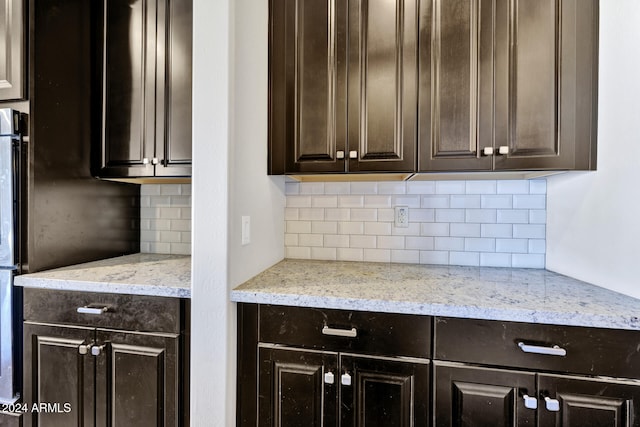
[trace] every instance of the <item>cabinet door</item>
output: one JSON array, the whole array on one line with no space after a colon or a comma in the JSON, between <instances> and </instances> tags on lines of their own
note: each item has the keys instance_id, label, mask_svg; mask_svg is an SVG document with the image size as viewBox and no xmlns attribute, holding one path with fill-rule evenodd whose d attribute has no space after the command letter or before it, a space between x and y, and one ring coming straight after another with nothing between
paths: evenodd
<instances>
[{"instance_id":1,"label":"cabinet door","mask_svg":"<svg viewBox=\"0 0 640 427\"><path fill-rule=\"evenodd\" d=\"M94 380L95 358L89 353L81 354L79 346L91 344L94 339L94 330L89 328L43 325L24 322L24 397L23 402L27 404L29 409L25 414L25 425L55 427L94 426L94 399L95 385ZM33 405L37 405L43 410L31 411Z\"/></svg>"},{"instance_id":2,"label":"cabinet door","mask_svg":"<svg viewBox=\"0 0 640 427\"><path fill-rule=\"evenodd\" d=\"M24 98L25 90L26 73L24 68L25 50L24 27L25 18L23 14L23 10L24 0L0 0L0 100L7 100L20 99Z\"/></svg>"},{"instance_id":3,"label":"cabinet door","mask_svg":"<svg viewBox=\"0 0 640 427\"><path fill-rule=\"evenodd\" d=\"M129 333L103 330L98 330L96 334L96 345L101 346L101 352L96 358L96 426L134 426L139 427L178 426L180 422L179 403L179 339L177 335L171 334L158 335Z\"/></svg>"},{"instance_id":4,"label":"cabinet door","mask_svg":"<svg viewBox=\"0 0 640 427\"><path fill-rule=\"evenodd\" d=\"M418 22L418 0L357 0L349 2L349 33L348 130L349 172L416 171L417 122Z\"/></svg>"},{"instance_id":5,"label":"cabinet door","mask_svg":"<svg viewBox=\"0 0 640 427\"><path fill-rule=\"evenodd\" d=\"M259 371L258 426L263 427L285 426L290 427L337 427L336 418L337 389L340 380L337 368L337 354L327 352L302 351L297 349L279 349L262 346L259 350Z\"/></svg>"},{"instance_id":6,"label":"cabinet door","mask_svg":"<svg viewBox=\"0 0 640 427\"><path fill-rule=\"evenodd\" d=\"M427 426L429 421L429 366L428 361L414 363L387 358L378 358L340 354L341 368L341 396L340 400L341 426L376 427L394 427ZM346 382L342 375L346 375L350 378Z\"/></svg>"},{"instance_id":7,"label":"cabinet door","mask_svg":"<svg viewBox=\"0 0 640 427\"><path fill-rule=\"evenodd\" d=\"M483 148L493 148L493 113L494 43L493 28L494 19L493 0L434 0L421 3L420 12L420 25L419 124L419 171L490 170L493 166L493 155L483 155Z\"/></svg>"},{"instance_id":8,"label":"cabinet door","mask_svg":"<svg viewBox=\"0 0 640 427\"><path fill-rule=\"evenodd\" d=\"M596 379L555 375L539 374L538 387L541 399L539 425L544 426L583 427L635 427L640 426L640 385L635 381L598 380ZM546 398L551 400L542 400Z\"/></svg>"},{"instance_id":9,"label":"cabinet door","mask_svg":"<svg viewBox=\"0 0 640 427\"><path fill-rule=\"evenodd\" d=\"M155 135L156 42L156 2L152 0L104 0L103 57L103 130L101 151L102 155L101 163L95 175L107 177L152 176L154 172L153 164Z\"/></svg>"},{"instance_id":10,"label":"cabinet door","mask_svg":"<svg viewBox=\"0 0 640 427\"><path fill-rule=\"evenodd\" d=\"M160 161L155 167L155 176L191 176L192 146L192 0L170 1L165 0L158 3L157 76L156 99L156 138L155 157Z\"/></svg>"},{"instance_id":11,"label":"cabinet door","mask_svg":"<svg viewBox=\"0 0 640 427\"><path fill-rule=\"evenodd\" d=\"M434 362L435 370L434 386L435 426L440 427L483 427L536 426L536 409L529 407L537 406L535 377L533 373L467 366L442 362ZM525 395L531 398L530 402L525 408ZM539 424L546 426L550 424Z\"/></svg>"},{"instance_id":12,"label":"cabinet door","mask_svg":"<svg viewBox=\"0 0 640 427\"><path fill-rule=\"evenodd\" d=\"M346 164L344 153L346 146L346 103L347 2L339 0L270 0L269 42L269 172L273 174L308 172L345 172Z\"/></svg>"},{"instance_id":13,"label":"cabinet door","mask_svg":"<svg viewBox=\"0 0 640 427\"><path fill-rule=\"evenodd\" d=\"M496 169L595 169L595 156L597 85L598 0L593 0L496 0L496 63L495 144L509 150L507 154L496 156Z\"/></svg>"}]
</instances>

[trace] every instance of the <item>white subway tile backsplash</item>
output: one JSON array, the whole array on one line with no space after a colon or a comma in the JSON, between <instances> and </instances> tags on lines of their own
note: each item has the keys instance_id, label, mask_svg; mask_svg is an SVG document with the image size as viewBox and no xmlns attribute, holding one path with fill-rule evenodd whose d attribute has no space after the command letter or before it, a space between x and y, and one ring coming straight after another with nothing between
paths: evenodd
<instances>
[{"instance_id":1,"label":"white subway tile backsplash","mask_svg":"<svg viewBox=\"0 0 640 427\"><path fill-rule=\"evenodd\" d=\"M448 181L317 183L287 183L285 190L287 194L285 246L287 257L313 259L331 259L355 261L390 262L508 267L544 268L546 219L546 180L527 181ZM395 206L409 206L409 227L395 227ZM164 196L154 190L148 190L150 197ZM143 229L150 228L150 223L143 223ZM180 219L160 218L170 222ZM179 197L186 196L183 190Z\"/></svg>"},{"instance_id":2,"label":"white subway tile backsplash","mask_svg":"<svg viewBox=\"0 0 640 427\"><path fill-rule=\"evenodd\" d=\"M285 182L285 195L290 196L299 194L300 190L300 183L296 182Z\"/></svg>"},{"instance_id":3,"label":"white subway tile backsplash","mask_svg":"<svg viewBox=\"0 0 640 427\"><path fill-rule=\"evenodd\" d=\"M141 251L148 253L190 254L191 248L191 186L187 184L145 184L140 187L140 202L141 230L140 237ZM290 211L289 217L293 216Z\"/></svg>"}]
</instances>

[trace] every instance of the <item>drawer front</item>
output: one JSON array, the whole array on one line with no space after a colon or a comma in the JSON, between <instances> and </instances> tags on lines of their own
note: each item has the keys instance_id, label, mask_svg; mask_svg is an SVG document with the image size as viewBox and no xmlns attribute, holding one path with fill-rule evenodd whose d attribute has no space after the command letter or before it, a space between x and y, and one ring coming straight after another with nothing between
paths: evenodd
<instances>
[{"instance_id":1,"label":"drawer front","mask_svg":"<svg viewBox=\"0 0 640 427\"><path fill-rule=\"evenodd\" d=\"M430 358L431 329L432 319L426 316L308 308L261 305L259 309L259 342L290 345L299 347L326 350L424 358ZM340 336L345 330L347 335L356 336Z\"/></svg>"},{"instance_id":2,"label":"drawer front","mask_svg":"<svg viewBox=\"0 0 640 427\"><path fill-rule=\"evenodd\" d=\"M436 318L434 330L435 337L434 352L435 359L461 362L559 372L632 378L640 378L640 332L634 331L537 324L453 318Z\"/></svg>"},{"instance_id":3,"label":"drawer front","mask_svg":"<svg viewBox=\"0 0 640 427\"><path fill-rule=\"evenodd\" d=\"M65 291L42 289L24 288L24 320L35 322L66 324L134 331L180 333L181 329L181 300L176 298L100 293ZM99 311L103 307L107 307L107 311L101 314L79 313L78 308L88 307Z\"/></svg>"}]
</instances>

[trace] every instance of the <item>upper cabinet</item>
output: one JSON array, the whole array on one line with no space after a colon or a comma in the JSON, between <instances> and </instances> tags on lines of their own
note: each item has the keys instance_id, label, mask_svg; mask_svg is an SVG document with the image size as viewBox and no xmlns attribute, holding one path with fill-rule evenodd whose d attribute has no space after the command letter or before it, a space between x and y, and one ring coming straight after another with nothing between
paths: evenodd
<instances>
[{"instance_id":1,"label":"upper cabinet","mask_svg":"<svg viewBox=\"0 0 640 427\"><path fill-rule=\"evenodd\" d=\"M269 138L270 149L269 172L273 174L320 172L363 172L414 171L416 164L417 118L417 80L418 0L356 0L347 2L338 0L271 0L269 53L270 57Z\"/></svg>"},{"instance_id":2,"label":"upper cabinet","mask_svg":"<svg viewBox=\"0 0 640 427\"><path fill-rule=\"evenodd\" d=\"M0 0L0 101L9 100L16 100L25 98L26 77L25 60L25 17L23 12L24 0Z\"/></svg>"},{"instance_id":3,"label":"upper cabinet","mask_svg":"<svg viewBox=\"0 0 640 427\"><path fill-rule=\"evenodd\" d=\"M325 0L271 0L270 21L269 173L292 174L332 172L416 172L517 170L527 171L595 169L596 159L598 32L598 0L356 0L348 2Z\"/></svg>"},{"instance_id":4,"label":"upper cabinet","mask_svg":"<svg viewBox=\"0 0 640 427\"><path fill-rule=\"evenodd\" d=\"M102 79L103 112L102 117L102 138L95 150L92 171L95 176L106 178L167 177L187 177L191 175L191 122L192 0L105 0L103 12L103 33L98 37L102 42L103 57L99 59Z\"/></svg>"}]
</instances>

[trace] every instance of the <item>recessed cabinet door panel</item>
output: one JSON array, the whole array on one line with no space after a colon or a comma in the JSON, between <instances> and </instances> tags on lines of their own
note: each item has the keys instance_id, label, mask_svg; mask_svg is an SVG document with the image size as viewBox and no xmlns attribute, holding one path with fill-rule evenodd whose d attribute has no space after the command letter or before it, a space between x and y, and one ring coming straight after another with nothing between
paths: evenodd
<instances>
[{"instance_id":1,"label":"recessed cabinet door panel","mask_svg":"<svg viewBox=\"0 0 640 427\"><path fill-rule=\"evenodd\" d=\"M173 426L179 424L178 393L178 337L170 334L164 335L140 334L98 330L96 336L96 344L103 346L101 353L96 356L96 417L98 426Z\"/></svg>"},{"instance_id":2,"label":"recessed cabinet door panel","mask_svg":"<svg viewBox=\"0 0 640 427\"><path fill-rule=\"evenodd\" d=\"M26 74L24 68L24 31L23 0L0 0L0 100L7 100L20 99L24 98L25 81Z\"/></svg>"},{"instance_id":3,"label":"recessed cabinet door panel","mask_svg":"<svg viewBox=\"0 0 640 427\"><path fill-rule=\"evenodd\" d=\"M29 409L25 414L25 425L29 426L33 425L53 427L94 426L94 395L95 389L94 376L95 358L89 353L81 354L79 346L93 343L94 333L93 328L50 326L24 322L24 367L25 393L23 401ZM32 411L34 403L39 408L43 405L42 410Z\"/></svg>"},{"instance_id":4,"label":"recessed cabinet door panel","mask_svg":"<svg viewBox=\"0 0 640 427\"><path fill-rule=\"evenodd\" d=\"M531 373L475 367L467 367L460 365L451 365L441 362L434 362L435 381L434 394L436 427L496 427L535 426L536 410L525 407L524 396L527 395L536 401L535 380L535 374Z\"/></svg>"},{"instance_id":5,"label":"recessed cabinet door panel","mask_svg":"<svg viewBox=\"0 0 640 427\"><path fill-rule=\"evenodd\" d=\"M346 163L343 156L338 156L336 152L345 150L346 138L346 42L347 2L338 0L293 0L289 1L271 1L270 53L270 145L285 152L285 173L306 172L344 172Z\"/></svg>"},{"instance_id":6,"label":"recessed cabinet door panel","mask_svg":"<svg viewBox=\"0 0 640 427\"><path fill-rule=\"evenodd\" d=\"M341 426L376 427L403 427L428 425L429 389L429 365L427 361L423 363L402 361L384 358L370 358L362 356L340 355L341 373L351 377L348 384L341 377Z\"/></svg>"},{"instance_id":7,"label":"recessed cabinet door panel","mask_svg":"<svg viewBox=\"0 0 640 427\"><path fill-rule=\"evenodd\" d=\"M259 348L259 418L258 425L262 427L332 427L336 426L336 412L337 389L341 377L337 371L337 357L335 353L265 348ZM332 373L332 380L328 381L324 374Z\"/></svg>"},{"instance_id":8,"label":"recessed cabinet door panel","mask_svg":"<svg viewBox=\"0 0 640 427\"><path fill-rule=\"evenodd\" d=\"M640 426L640 385L633 381L600 380L567 376L539 374L538 387L541 399L548 398L552 400L548 403L542 399L539 424L543 426L584 427L588 426L607 427L635 427Z\"/></svg>"},{"instance_id":9,"label":"recessed cabinet door panel","mask_svg":"<svg viewBox=\"0 0 640 427\"><path fill-rule=\"evenodd\" d=\"M349 3L349 152L356 151L357 156L350 156L349 172L368 171L414 171L417 139L417 51L418 9L417 0L357 0Z\"/></svg>"},{"instance_id":10,"label":"recessed cabinet door panel","mask_svg":"<svg viewBox=\"0 0 640 427\"><path fill-rule=\"evenodd\" d=\"M420 19L420 92L419 105L420 151L419 170L424 171L491 169L492 165L492 156L482 156L483 147L493 147L493 32L493 2L468 0L432 0L421 6Z\"/></svg>"}]
</instances>

